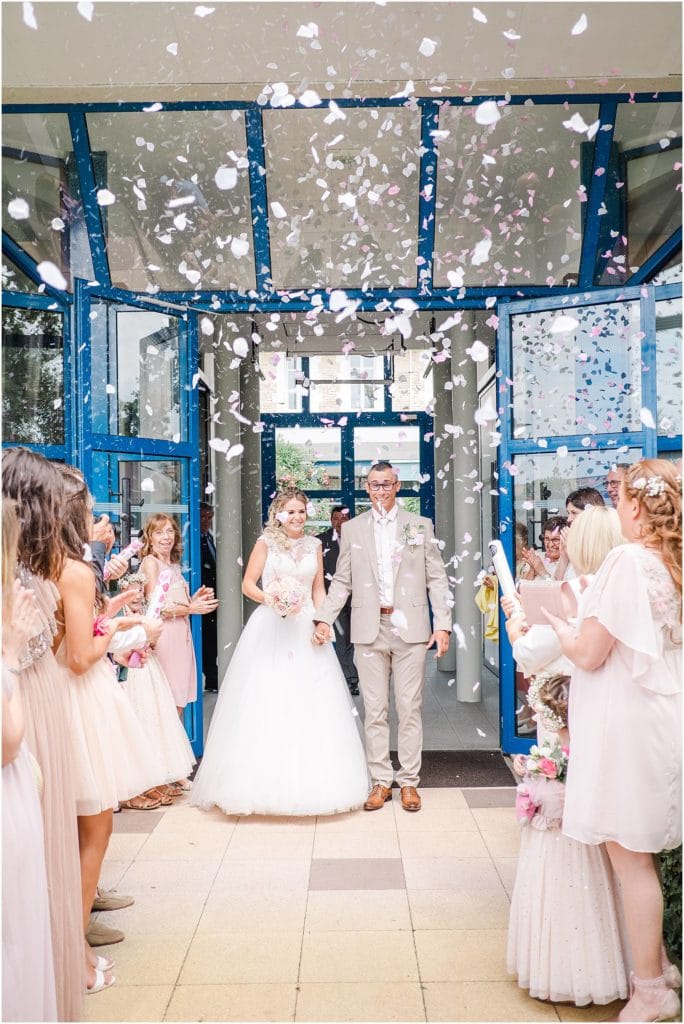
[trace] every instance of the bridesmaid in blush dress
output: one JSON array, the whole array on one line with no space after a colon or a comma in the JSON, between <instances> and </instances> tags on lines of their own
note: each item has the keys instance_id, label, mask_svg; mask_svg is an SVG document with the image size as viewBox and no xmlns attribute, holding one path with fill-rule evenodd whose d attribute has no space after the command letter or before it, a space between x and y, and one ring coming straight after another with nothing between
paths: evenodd
<instances>
[{"instance_id":1,"label":"bridesmaid in blush dress","mask_svg":"<svg viewBox=\"0 0 684 1024\"><path fill-rule=\"evenodd\" d=\"M18 533L18 524L13 501L3 498L2 519L2 578L3 600L2 659L2 891L3 907L2 930L2 1018L6 1021L57 1021L57 1011L43 832L36 766L24 741L24 724L19 687L19 654L30 638L32 621L40 614L35 597L14 580Z\"/></svg>"},{"instance_id":2,"label":"bridesmaid in blush dress","mask_svg":"<svg viewBox=\"0 0 684 1024\"><path fill-rule=\"evenodd\" d=\"M86 978L84 962L79 854L73 767L68 739L68 697L66 681L50 649L56 629L55 614L58 594L54 583L63 568L65 555L60 529L64 500L64 487L59 469L39 454L27 449L15 448L4 451L2 468L3 496L15 500L20 524L18 547L18 570L21 583L34 594L39 610L39 620L20 658L19 688L23 705L26 745L40 766L44 783L42 806L46 866L57 1000L57 1020L80 1021Z\"/></svg>"},{"instance_id":3,"label":"bridesmaid in blush dress","mask_svg":"<svg viewBox=\"0 0 684 1024\"><path fill-rule=\"evenodd\" d=\"M162 613L164 624L161 636L155 646L155 655L171 689L180 716L186 705L195 701L197 696L197 670L189 618L190 614L210 614L218 605L212 589L201 586L192 597L181 571L182 546L180 530L175 520L162 513L152 515L144 524L141 571L146 575L145 595L148 600L154 591L161 570L171 570L173 577ZM180 791L190 788L190 782L180 778L175 786L165 787L169 795L179 795Z\"/></svg>"}]
</instances>

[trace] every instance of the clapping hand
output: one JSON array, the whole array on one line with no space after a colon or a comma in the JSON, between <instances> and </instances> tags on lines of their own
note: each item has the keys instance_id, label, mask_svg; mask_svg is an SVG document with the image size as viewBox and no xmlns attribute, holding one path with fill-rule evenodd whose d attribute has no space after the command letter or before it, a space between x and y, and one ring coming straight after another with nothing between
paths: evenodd
<instances>
[{"instance_id":1,"label":"clapping hand","mask_svg":"<svg viewBox=\"0 0 684 1024\"><path fill-rule=\"evenodd\" d=\"M218 607L219 601L215 598L213 589L202 585L192 596L190 601L189 610L190 614L208 614L214 611Z\"/></svg>"}]
</instances>

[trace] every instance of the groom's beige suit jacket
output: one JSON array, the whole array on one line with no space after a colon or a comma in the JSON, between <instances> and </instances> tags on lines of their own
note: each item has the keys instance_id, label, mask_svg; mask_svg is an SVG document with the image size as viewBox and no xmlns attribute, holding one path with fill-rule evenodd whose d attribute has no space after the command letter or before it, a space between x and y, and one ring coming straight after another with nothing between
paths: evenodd
<instances>
[{"instance_id":1,"label":"groom's beige suit jacket","mask_svg":"<svg viewBox=\"0 0 684 1024\"><path fill-rule=\"evenodd\" d=\"M432 606L434 630L452 630L448 581L431 520L409 512L398 506L395 549L393 561L394 585L393 607L397 613L392 622L405 643L427 643L431 634L428 604L428 595ZM341 532L340 551L335 575L331 583L326 600L316 614L316 619L332 625L351 593L351 641L357 644L372 644L377 638L380 628L380 594L373 517L370 511L345 523Z\"/></svg>"}]
</instances>

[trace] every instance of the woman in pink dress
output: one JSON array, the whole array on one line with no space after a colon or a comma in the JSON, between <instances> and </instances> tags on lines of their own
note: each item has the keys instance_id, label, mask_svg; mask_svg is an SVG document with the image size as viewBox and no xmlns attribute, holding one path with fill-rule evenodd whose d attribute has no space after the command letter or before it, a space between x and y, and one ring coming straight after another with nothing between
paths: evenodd
<instances>
[{"instance_id":1,"label":"woman in pink dress","mask_svg":"<svg viewBox=\"0 0 684 1024\"><path fill-rule=\"evenodd\" d=\"M681 844L681 623L682 565L681 479L666 460L645 460L626 469L617 508L623 534L628 543L612 550L580 600L577 629L549 615L565 654L574 663L569 704L569 725L574 749L569 764L563 825L565 834L586 844L604 843L621 887L634 967L630 982L631 997L618 1018L623 1021L650 1021L674 1018L681 1008L675 989L682 983L678 972L668 961L662 945L663 897L653 855Z\"/></svg>"},{"instance_id":2,"label":"woman in pink dress","mask_svg":"<svg viewBox=\"0 0 684 1024\"><path fill-rule=\"evenodd\" d=\"M32 625L40 614L34 594L14 580L19 528L14 503L3 498L2 519L2 613L2 893L3 905L2 928L2 1019L6 1021L57 1021L57 1010L42 818L38 785L38 771L24 740L24 720L19 686L20 656L32 634Z\"/></svg>"},{"instance_id":3,"label":"woman in pink dress","mask_svg":"<svg viewBox=\"0 0 684 1024\"><path fill-rule=\"evenodd\" d=\"M160 573L164 569L172 571L173 577L162 613L164 628L155 648L155 653L171 688L180 715L186 705L197 699L197 671L189 619L190 614L207 614L215 610L218 604L210 588L201 586L192 597L181 571L182 547L180 529L175 520L165 514L154 514L144 524L141 571L146 575L145 594L148 599L154 590Z\"/></svg>"}]
</instances>

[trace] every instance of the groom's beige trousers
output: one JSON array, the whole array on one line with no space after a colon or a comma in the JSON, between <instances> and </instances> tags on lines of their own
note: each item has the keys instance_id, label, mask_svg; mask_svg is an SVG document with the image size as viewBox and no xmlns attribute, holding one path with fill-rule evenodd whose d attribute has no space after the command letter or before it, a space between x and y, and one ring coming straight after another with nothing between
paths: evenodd
<instances>
[{"instance_id":1,"label":"groom's beige trousers","mask_svg":"<svg viewBox=\"0 0 684 1024\"><path fill-rule=\"evenodd\" d=\"M390 671L393 675L395 702L398 719L398 755L400 767L395 778L399 786L418 786L421 762L423 732L421 711L427 643L406 643L399 636L388 615L381 615L379 634L372 644L355 644L355 658L365 710L365 739L367 760L372 783L391 787L394 774L390 759L389 698Z\"/></svg>"}]
</instances>

